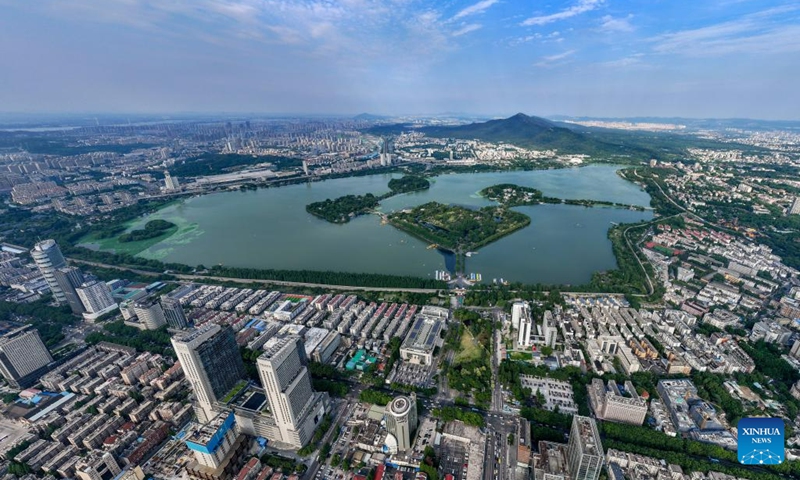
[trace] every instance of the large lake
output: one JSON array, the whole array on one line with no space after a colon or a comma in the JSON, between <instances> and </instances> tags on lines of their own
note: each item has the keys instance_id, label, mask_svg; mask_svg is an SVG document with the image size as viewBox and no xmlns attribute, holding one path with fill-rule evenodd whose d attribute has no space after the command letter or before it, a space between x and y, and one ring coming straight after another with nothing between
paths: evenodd
<instances>
[{"instance_id":1,"label":"large lake","mask_svg":"<svg viewBox=\"0 0 800 480\"><path fill-rule=\"evenodd\" d=\"M260 268L349 271L432 277L435 270L445 270L445 257L435 249L429 251L426 244L388 225L381 225L379 217L372 215L363 216L343 225L331 224L304 212L308 203L349 194L385 193L390 175L373 175L243 192L235 191L196 197L168 207L135 223L134 229L155 218L167 219L180 225L178 233L142 252L139 256L192 265L224 265ZM482 273L484 282L500 277L510 281L581 284L589 280L593 272L615 268L616 263L606 234L612 223L634 222L651 218L653 213L609 208L590 208L562 205L539 205L515 208L532 218L529 226L481 249L467 261L466 271ZM603 200L643 206L649 206L649 196L637 186L620 178L614 166L588 166L579 168L555 170L441 175L432 179L429 191L395 196L383 202L381 208L387 212L432 201L478 207L494 204L476 194L483 188L500 183L510 183L537 188L549 197Z\"/></svg>"}]
</instances>

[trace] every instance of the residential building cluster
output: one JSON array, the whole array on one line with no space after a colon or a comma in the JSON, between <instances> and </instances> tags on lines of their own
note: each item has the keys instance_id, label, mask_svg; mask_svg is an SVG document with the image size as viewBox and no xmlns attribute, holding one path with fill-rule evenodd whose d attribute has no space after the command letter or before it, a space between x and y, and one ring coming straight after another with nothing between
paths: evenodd
<instances>
[{"instance_id":1,"label":"residential building cluster","mask_svg":"<svg viewBox=\"0 0 800 480\"><path fill-rule=\"evenodd\" d=\"M17 440L16 445L26 446L12 459L56 477L91 479L117 476L126 465L136 465L159 446L168 435L170 430L184 425L192 416L191 406L180 403L188 392L179 365L173 364L166 358L148 353L139 354L130 348L113 344L101 343L83 350L41 377L40 382L44 390L29 389L21 392L18 399L5 408L2 415L6 420L22 426L28 433Z\"/></svg>"}]
</instances>

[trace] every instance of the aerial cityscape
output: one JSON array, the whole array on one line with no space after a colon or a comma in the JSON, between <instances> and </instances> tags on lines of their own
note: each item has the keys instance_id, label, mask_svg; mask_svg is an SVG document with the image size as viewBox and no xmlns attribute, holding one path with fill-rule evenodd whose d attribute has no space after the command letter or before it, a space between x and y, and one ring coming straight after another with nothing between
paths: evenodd
<instances>
[{"instance_id":1,"label":"aerial cityscape","mask_svg":"<svg viewBox=\"0 0 800 480\"><path fill-rule=\"evenodd\" d=\"M0 84L0 480L741 480L800 479L800 92L800 6L796 2L725 0L692 3L596 0L550 2L379 0L105 0L0 2L1 51L9 68Z\"/></svg>"}]
</instances>

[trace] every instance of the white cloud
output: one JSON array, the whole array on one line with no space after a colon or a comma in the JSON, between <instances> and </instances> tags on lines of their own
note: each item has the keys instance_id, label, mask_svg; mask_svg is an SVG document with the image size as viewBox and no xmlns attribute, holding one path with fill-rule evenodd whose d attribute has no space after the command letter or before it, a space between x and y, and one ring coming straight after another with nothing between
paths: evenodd
<instances>
[{"instance_id":1,"label":"white cloud","mask_svg":"<svg viewBox=\"0 0 800 480\"><path fill-rule=\"evenodd\" d=\"M531 17L525 20L520 24L523 26L535 26L548 24L554 22L563 20L594 10L600 6L604 0L579 0L578 4L556 13L540 16Z\"/></svg>"},{"instance_id":2,"label":"white cloud","mask_svg":"<svg viewBox=\"0 0 800 480\"><path fill-rule=\"evenodd\" d=\"M444 19L439 10L423 8L417 0L92 0L71 0L68 5L60 0L39 0L21 7L31 11L77 22L95 22L121 25L151 32L153 36L181 37L187 40L257 50L265 44L275 48L274 55L279 55L277 48L284 48L293 55L322 58L343 69L351 69L371 65L382 59L392 59L392 64L398 71L408 67L417 70L439 61L456 47L457 38L481 28L481 24L458 22ZM456 16L465 17L483 12L500 0L483 0L458 12ZM1 5L12 0L0 0Z\"/></svg>"},{"instance_id":3,"label":"white cloud","mask_svg":"<svg viewBox=\"0 0 800 480\"><path fill-rule=\"evenodd\" d=\"M498 2L500 0L482 0L482 1L467 7L459 11L453 18L455 20L468 16L481 13L483 12Z\"/></svg>"},{"instance_id":4,"label":"white cloud","mask_svg":"<svg viewBox=\"0 0 800 480\"><path fill-rule=\"evenodd\" d=\"M549 67L559 63L564 60L576 53L576 50L572 49L561 53L542 57L539 62L535 63L534 66L543 67Z\"/></svg>"},{"instance_id":5,"label":"white cloud","mask_svg":"<svg viewBox=\"0 0 800 480\"><path fill-rule=\"evenodd\" d=\"M482 28L482 24L468 24L457 30L452 33L452 36L456 36L455 37L459 36L478 30Z\"/></svg>"},{"instance_id":6,"label":"white cloud","mask_svg":"<svg viewBox=\"0 0 800 480\"><path fill-rule=\"evenodd\" d=\"M800 25L784 23L786 13L800 9L800 6L787 6L762 11L744 16L736 20L698 28L663 34L650 39L654 44L653 51L660 53L679 54L698 57L731 54L757 53L762 54L774 54L800 51Z\"/></svg>"},{"instance_id":7,"label":"white cloud","mask_svg":"<svg viewBox=\"0 0 800 480\"><path fill-rule=\"evenodd\" d=\"M643 60L644 54L638 53L632 55L615 60L602 62L598 65L605 67L614 68L622 68L631 66L636 65L641 65Z\"/></svg>"},{"instance_id":8,"label":"white cloud","mask_svg":"<svg viewBox=\"0 0 800 480\"><path fill-rule=\"evenodd\" d=\"M601 22L601 30L608 33L627 32L632 32L636 28L629 22L633 18L632 14L622 18L615 18L609 15L602 17Z\"/></svg>"}]
</instances>

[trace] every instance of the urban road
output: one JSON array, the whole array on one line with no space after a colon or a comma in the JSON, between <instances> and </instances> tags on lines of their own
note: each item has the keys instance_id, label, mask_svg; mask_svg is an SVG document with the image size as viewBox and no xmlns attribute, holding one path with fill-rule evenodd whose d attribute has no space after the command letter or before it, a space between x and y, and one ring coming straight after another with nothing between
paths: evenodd
<instances>
[{"instance_id":1,"label":"urban road","mask_svg":"<svg viewBox=\"0 0 800 480\"><path fill-rule=\"evenodd\" d=\"M281 285L288 286L318 288L333 290L354 291L371 291L394 292L425 293L435 294L440 292L444 289L405 288L397 287L380 287L358 286L287 281L264 279L253 279L187 274L156 272L125 266L113 265L70 257L68 260L75 263L103 268L125 271L145 276L156 277L167 275L183 281L196 281L209 280L247 284ZM561 294L580 296L591 296L600 295L624 297L625 295L611 292L604 293L584 292L576 292L560 291ZM469 307L476 310L493 309L496 307ZM542 291L544 295L550 291Z\"/></svg>"},{"instance_id":2,"label":"urban road","mask_svg":"<svg viewBox=\"0 0 800 480\"><path fill-rule=\"evenodd\" d=\"M407 288L391 287L378 287L356 286L314 283L258 279L250 279L227 277L172 273L171 276L180 280L191 281L212 280L222 282L230 282L248 284L257 283L271 285L282 285L287 286L321 288L335 290L377 291L394 292L427 293L437 293L441 290L435 289ZM98 267L130 272L146 276L158 277L164 275L163 273L142 270L124 266L113 265L89 261L73 258L68 258L71 262Z\"/></svg>"}]
</instances>

